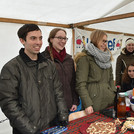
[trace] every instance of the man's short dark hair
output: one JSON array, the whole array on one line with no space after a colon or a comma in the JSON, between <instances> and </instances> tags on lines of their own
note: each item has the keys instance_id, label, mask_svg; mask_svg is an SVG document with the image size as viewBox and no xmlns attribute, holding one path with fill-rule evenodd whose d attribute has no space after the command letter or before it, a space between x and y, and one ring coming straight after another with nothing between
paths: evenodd
<instances>
[{"instance_id":1,"label":"man's short dark hair","mask_svg":"<svg viewBox=\"0 0 134 134\"><path fill-rule=\"evenodd\" d=\"M26 24L24 25L19 29L17 33L18 37L24 39L26 42L26 37L28 32L35 31L36 31L40 30L41 32L40 28L35 24Z\"/></svg>"}]
</instances>

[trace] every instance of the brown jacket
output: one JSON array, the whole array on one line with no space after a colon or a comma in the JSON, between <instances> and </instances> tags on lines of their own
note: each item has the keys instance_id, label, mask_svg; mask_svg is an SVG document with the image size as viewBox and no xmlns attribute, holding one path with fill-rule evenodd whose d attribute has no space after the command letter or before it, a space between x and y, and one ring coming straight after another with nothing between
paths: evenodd
<instances>
[{"instance_id":1,"label":"brown jacket","mask_svg":"<svg viewBox=\"0 0 134 134\"><path fill-rule=\"evenodd\" d=\"M71 56L72 55L66 54L65 58L63 62L61 62L57 59L54 59L54 61L56 65L60 79L63 85L63 87L64 97L67 104L68 110L72 107L73 103L75 105L79 105L79 97L77 93L75 91L75 75L74 62ZM48 50L47 49L43 52L42 53L45 57L46 58L51 59L50 55Z\"/></svg>"}]
</instances>

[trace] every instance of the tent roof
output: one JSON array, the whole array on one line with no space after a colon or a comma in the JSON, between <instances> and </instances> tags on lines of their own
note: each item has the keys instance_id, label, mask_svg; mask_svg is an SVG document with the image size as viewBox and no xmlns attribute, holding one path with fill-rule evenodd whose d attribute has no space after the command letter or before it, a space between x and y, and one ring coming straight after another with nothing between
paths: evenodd
<instances>
[{"instance_id":1,"label":"tent roof","mask_svg":"<svg viewBox=\"0 0 134 134\"><path fill-rule=\"evenodd\" d=\"M98 19L110 16L128 13L134 13L134 0L82 0L39 0L41 1L35 0L1 0L0 13L0 17L3 18L10 18L15 19L28 20L44 22L48 22L62 24L73 24L85 21L89 21L91 20ZM121 32L130 33L134 34L133 21L134 23L134 14L133 17L117 20L88 25L85 27L92 28L97 28L107 30L117 31Z\"/></svg>"},{"instance_id":2,"label":"tent roof","mask_svg":"<svg viewBox=\"0 0 134 134\"><path fill-rule=\"evenodd\" d=\"M124 32L130 33L134 34L134 26L133 28L134 21L134 0L131 1L133 2L131 2L127 4L126 4L118 9L105 16L105 17L117 15L123 14L127 14L132 13L133 15L132 15L133 17L123 19L119 19L112 21L111 21L100 23L90 25L90 28L95 28L100 29L113 31ZM127 3L127 0L126 1Z\"/></svg>"}]
</instances>

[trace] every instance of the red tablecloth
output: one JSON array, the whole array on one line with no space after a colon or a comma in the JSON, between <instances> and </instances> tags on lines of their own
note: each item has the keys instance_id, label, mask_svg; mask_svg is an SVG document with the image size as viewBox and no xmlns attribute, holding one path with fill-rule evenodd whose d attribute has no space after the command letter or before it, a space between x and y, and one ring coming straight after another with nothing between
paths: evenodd
<instances>
[{"instance_id":1,"label":"red tablecloth","mask_svg":"<svg viewBox=\"0 0 134 134\"><path fill-rule=\"evenodd\" d=\"M87 116L74 120L69 122L68 129L67 131L63 132L63 134L81 134L80 132L80 128L83 124L87 124L87 123L89 124L96 121L102 121L109 122L113 122L116 120L114 119L103 115L98 112L95 112ZM119 133L121 134L120 130L121 128L122 127L117 127L116 130L116 134L120 134ZM134 134L134 132L130 131L127 130L124 134ZM133 114L134 116L134 113Z\"/></svg>"}]
</instances>

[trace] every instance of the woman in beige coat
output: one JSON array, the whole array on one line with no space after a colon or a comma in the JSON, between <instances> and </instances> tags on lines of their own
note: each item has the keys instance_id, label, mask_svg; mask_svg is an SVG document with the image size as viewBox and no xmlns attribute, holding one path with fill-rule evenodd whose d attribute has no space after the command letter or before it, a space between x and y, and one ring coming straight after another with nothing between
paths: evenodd
<instances>
[{"instance_id":1,"label":"woman in beige coat","mask_svg":"<svg viewBox=\"0 0 134 134\"><path fill-rule=\"evenodd\" d=\"M92 32L90 38L91 42L88 44L83 52L77 55L75 59L76 63L76 90L78 93L82 101L83 108L84 108L86 113L89 114L95 111L98 111L104 109L109 106L113 104L114 100L115 93L114 93L116 90L114 84L112 71L111 60L112 56L110 52L107 47L107 35L104 31L100 30L96 30Z\"/></svg>"}]
</instances>

